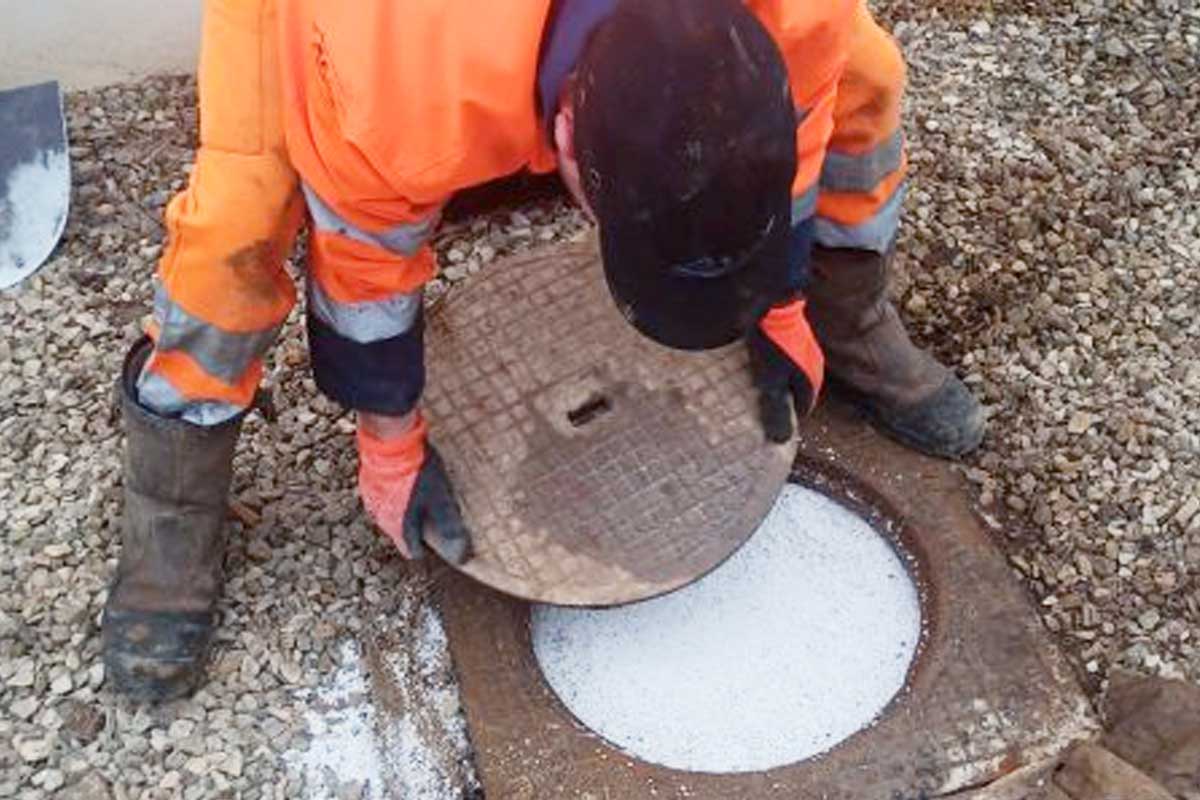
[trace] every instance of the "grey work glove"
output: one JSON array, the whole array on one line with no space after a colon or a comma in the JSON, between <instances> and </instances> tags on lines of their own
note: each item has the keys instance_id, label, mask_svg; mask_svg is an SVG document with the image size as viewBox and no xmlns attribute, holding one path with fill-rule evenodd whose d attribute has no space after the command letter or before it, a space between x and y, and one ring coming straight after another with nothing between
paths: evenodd
<instances>
[{"instance_id":1,"label":"grey work glove","mask_svg":"<svg viewBox=\"0 0 1200 800\"><path fill-rule=\"evenodd\" d=\"M804 299L795 299L771 309L747 337L755 383L759 391L760 417L766 439L776 443L786 442L794 435L792 407L798 417L807 415L814 407L824 380L824 357L807 319Z\"/></svg>"},{"instance_id":2,"label":"grey work glove","mask_svg":"<svg viewBox=\"0 0 1200 800\"><path fill-rule=\"evenodd\" d=\"M427 427L419 414L411 430L392 438L379 438L365 430L360 420L357 438L360 462L359 475L359 493L368 512L377 524L393 541L406 558L420 559L425 555L424 545L429 544L439 555L454 564L464 564L471 556L470 536L462 519L461 511L440 455L426 440Z\"/></svg>"}]
</instances>

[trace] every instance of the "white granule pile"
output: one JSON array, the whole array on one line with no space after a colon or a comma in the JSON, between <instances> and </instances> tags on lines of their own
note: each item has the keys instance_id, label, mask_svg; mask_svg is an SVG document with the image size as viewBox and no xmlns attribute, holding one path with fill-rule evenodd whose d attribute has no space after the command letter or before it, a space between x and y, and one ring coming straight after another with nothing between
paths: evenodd
<instances>
[{"instance_id":1,"label":"white granule pile","mask_svg":"<svg viewBox=\"0 0 1200 800\"><path fill-rule=\"evenodd\" d=\"M595 610L540 606L534 609L532 624L534 649L548 683L581 722L617 746L640 759L678 769L702 772L760 771L817 755L871 724L903 686L920 638L920 611L917 590L893 548L862 519L820 493L789 484L754 537L725 564L695 584L667 596L620 608Z\"/></svg>"}]
</instances>

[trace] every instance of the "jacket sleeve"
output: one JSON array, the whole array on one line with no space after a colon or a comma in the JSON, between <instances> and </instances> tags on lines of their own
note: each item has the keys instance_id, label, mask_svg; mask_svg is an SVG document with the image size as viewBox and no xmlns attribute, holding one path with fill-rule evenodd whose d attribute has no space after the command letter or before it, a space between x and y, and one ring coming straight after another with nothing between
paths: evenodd
<instances>
[{"instance_id":1,"label":"jacket sleeve","mask_svg":"<svg viewBox=\"0 0 1200 800\"><path fill-rule=\"evenodd\" d=\"M309 210L310 225L307 321L312 368L317 385L326 395L348 407L380 414L402 415L417 405L425 383L422 308L422 287L436 272L435 257L429 242L441 216L438 207L402 222L368 229L348 219L348 214L304 183L303 190Z\"/></svg>"},{"instance_id":2,"label":"jacket sleeve","mask_svg":"<svg viewBox=\"0 0 1200 800\"><path fill-rule=\"evenodd\" d=\"M263 369L262 355L270 347L294 302L294 287L283 266L303 215L296 176L286 156L281 125L279 74L274 21L276 0L206 0L199 75L200 144L187 188L172 199L166 213L167 242L156 275L153 321L149 327L156 346L138 382L139 400L153 411L203 425L217 424L241 412L251 403Z\"/></svg>"},{"instance_id":3,"label":"jacket sleeve","mask_svg":"<svg viewBox=\"0 0 1200 800\"><path fill-rule=\"evenodd\" d=\"M314 0L291 0L282 8L279 23L284 96L284 129L290 159L299 174L310 223L306 293L311 366L319 389L348 408L398 416L412 409L423 390L422 287L436 272L435 257L429 242L450 189L414 167L427 147L445 139L445 132L383 89L406 80L419 86L420 74L390 69L394 58L416 59L417 53L387 51L389 25L402 25L404 4L377 2L353 8Z\"/></svg>"},{"instance_id":4,"label":"jacket sleeve","mask_svg":"<svg viewBox=\"0 0 1200 800\"><path fill-rule=\"evenodd\" d=\"M846 65L839 80L833 114L833 129L821 168L814 234L815 243L823 247L860 249L883 253L891 246L898 228L905 189L907 163L901 121L901 103L906 76L904 60L894 40L875 22L865 5L859 5L855 12Z\"/></svg>"}]
</instances>

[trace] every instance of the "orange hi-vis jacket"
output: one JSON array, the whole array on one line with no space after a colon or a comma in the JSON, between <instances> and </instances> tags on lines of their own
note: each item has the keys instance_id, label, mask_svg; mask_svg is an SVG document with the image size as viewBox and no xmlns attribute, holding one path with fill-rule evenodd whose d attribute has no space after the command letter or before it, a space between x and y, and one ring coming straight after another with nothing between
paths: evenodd
<instances>
[{"instance_id":1,"label":"orange hi-vis jacket","mask_svg":"<svg viewBox=\"0 0 1200 800\"><path fill-rule=\"evenodd\" d=\"M309 222L308 325L314 375L323 391L350 407L380 413L401 414L415 406L423 386L421 287L437 270L429 242L443 206L456 191L522 170L550 171L556 160L536 92L544 40L577 9L603 0L438 0L206 0L200 70L200 146L188 187L171 201L167 213L168 242L158 269L152 334L157 346L139 382L140 401L157 411L199 424L216 424L250 405L269 349L295 300L293 285L283 266L301 223ZM798 167L793 186L793 221L813 220L815 242L826 246L886 250L898 225L906 165L899 113L904 64L892 39L875 23L862 0L747 0L747 5L776 39L787 64L798 118Z\"/></svg>"}]
</instances>

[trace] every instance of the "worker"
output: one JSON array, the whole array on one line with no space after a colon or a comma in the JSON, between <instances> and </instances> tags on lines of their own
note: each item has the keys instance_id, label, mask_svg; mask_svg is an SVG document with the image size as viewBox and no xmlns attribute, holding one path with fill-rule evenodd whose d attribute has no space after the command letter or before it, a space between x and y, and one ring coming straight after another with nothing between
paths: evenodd
<instances>
[{"instance_id":1,"label":"worker","mask_svg":"<svg viewBox=\"0 0 1200 800\"><path fill-rule=\"evenodd\" d=\"M827 356L830 373L883 429L921 451L954 458L977 446L984 428L979 405L951 371L911 344L886 293L907 169L899 116L905 68L897 48L859 0L513 0L506 2L387 0L206 0L199 76L200 146L188 185L166 209L167 241L156 275L153 321L126 358L119 384L127 433L123 548L102 621L107 675L120 691L156 701L186 694L199 684L222 579L224 528L235 441L255 398L266 354L294 303L294 287L284 267L301 224L308 223L307 330L314 379L325 395L357 412L358 490L368 514L405 556L419 556L426 540L454 561L470 558L470 543L444 469L418 407L424 382L422 287L437 271L430 243L444 205L456 192L518 171L559 172L570 193L597 223L605 274L615 305L638 331L669 347L701 350L746 340L757 380L765 436L782 442L819 395Z\"/></svg>"}]
</instances>

